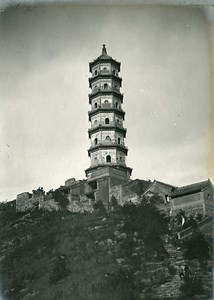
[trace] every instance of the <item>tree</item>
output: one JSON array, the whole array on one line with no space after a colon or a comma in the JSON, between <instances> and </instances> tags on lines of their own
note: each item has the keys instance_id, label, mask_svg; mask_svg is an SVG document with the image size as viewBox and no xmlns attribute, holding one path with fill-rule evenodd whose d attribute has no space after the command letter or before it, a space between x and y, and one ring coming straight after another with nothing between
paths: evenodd
<instances>
[{"instance_id":1,"label":"tree","mask_svg":"<svg viewBox=\"0 0 214 300\"><path fill-rule=\"evenodd\" d=\"M68 204L69 204L69 201L67 197L62 193L60 189L58 189L53 192L53 197L56 202L58 202L58 203L62 210L65 210L66 209Z\"/></svg>"},{"instance_id":2,"label":"tree","mask_svg":"<svg viewBox=\"0 0 214 300\"><path fill-rule=\"evenodd\" d=\"M124 230L128 233L132 233L137 232L147 246L154 250L158 250L159 253L161 249L164 251L163 241L162 240L162 236L169 233L168 223L169 219L162 215L161 215L157 208L151 203L146 202L143 198L141 203L137 205L130 203L125 204L122 208L122 213L124 220Z\"/></svg>"}]
</instances>

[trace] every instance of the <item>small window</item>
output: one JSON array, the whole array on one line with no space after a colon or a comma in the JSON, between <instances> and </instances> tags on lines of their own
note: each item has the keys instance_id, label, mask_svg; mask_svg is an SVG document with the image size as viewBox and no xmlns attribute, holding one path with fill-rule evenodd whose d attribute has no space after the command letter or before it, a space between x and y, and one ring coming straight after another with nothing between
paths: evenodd
<instances>
[{"instance_id":1,"label":"small window","mask_svg":"<svg viewBox=\"0 0 214 300\"><path fill-rule=\"evenodd\" d=\"M113 69L113 73L115 76L116 72L115 69Z\"/></svg>"},{"instance_id":2,"label":"small window","mask_svg":"<svg viewBox=\"0 0 214 300\"><path fill-rule=\"evenodd\" d=\"M121 139L119 137L118 139L118 144L122 143L121 142Z\"/></svg>"},{"instance_id":3,"label":"small window","mask_svg":"<svg viewBox=\"0 0 214 300\"><path fill-rule=\"evenodd\" d=\"M104 103L108 103L108 100L105 100Z\"/></svg>"},{"instance_id":4,"label":"small window","mask_svg":"<svg viewBox=\"0 0 214 300\"><path fill-rule=\"evenodd\" d=\"M118 102L115 103L116 108L118 108Z\"/></svg>"},{"instance_id":5,"label":"small window","mask_svg":"<svg viewBox=\"0 0 214 300\"><path fill-rule=\"evenodd\" d=\"M97 102L95 102L94 107L97 108L98 106Z\"/></svg>"},{"instance_id":6,"label":"small window","mask_svg":"<svg viewBox=\"0 0 214 300\"><path fill-rule=\"evenodd\" d=\"M112 141L111 140L110 136L106 136L106 140L108 141Z\"/></svg>"},{"instance_id":7,"label":"small window","mask_svg":"<svg viewBox=\"0 0 214 300\"><path fill-rule=\"evenodd\" d=\"M94 123L95 125L97 122L97 120L95 120Z\"/></svg>"},{"instance_id":8,"label":"small window","mask_svg":"<svg viewBox=\"0 0 214 300\"><path fill-rule=\"evenodd\" d=\"M106 162L111 162L111 157L112 156L108 155L106 157Z\"/></svg>"},{"instance_id":9,"label":"small window","mask_svg":"<svg viewBox=\"0 0 214 300\"><path fill-rule=\"evenodd\" d=\"M108 84L106 82L104 85L104 89L108 89Z\"/></svg>"},{"instance_id":10,"label":"small window","mask_svg":"<svg viewBox=\"0 0 214 300\"><path fill-rule=\"evenodd\" d=\"M119 121L121 120L117 119L117 123L121 122Z\"/></svg>"},{"instance_id":11,"label":"small window","mask_svg":"<svg viewBox=\"0 0 214 300\"><path fill-rule=\"evenodd\" d=\"M94 90L97 89L97 85L95 85L94 88Z\"/></svg>"},{"instance_id":12,"label":"small window","mask_svg":"<svg viewBox=\"0 0 214 300\"><path fill-rule=\"evenodd\" d=\"M120 155L120 161L122 161L122 157Z\"/></svg>"},{"instance_id":13,"label":"small window","mask_svg":"<svg viewBox=\"0 0 214 300\"><path fill-rule=\"evenodd\" d=\"M97 71L96 69L94 73L96 76L98 72Z\"/></svg>"},{"instance_id":14,"label":"small window","mask_svg":"<svg viewBox=\"0 0 214 300\"><path fill-rule=\"evenodd\" d=\"M97 145L98 141L98 139L96 137L94 140L94 144Z\"/></svg>"},{"instance_id":15,"label":"small window","mask_svg":"<svg viewBox=\"0 0 214 300\"><path fill-rule=\"evenodd\" d=\"M106 66L105 68L104 66L103 70L107 70Z\"/></svg>"},{"instance_id":16,"label":"small window","mask_svg":"<svg viewBox=\"0 0 214 300\"><path fill-rule=\"evenodd\" d=\"M105 124L109 124L109 118L106 118L105 120Z\"/></svg>"}]
</instances>

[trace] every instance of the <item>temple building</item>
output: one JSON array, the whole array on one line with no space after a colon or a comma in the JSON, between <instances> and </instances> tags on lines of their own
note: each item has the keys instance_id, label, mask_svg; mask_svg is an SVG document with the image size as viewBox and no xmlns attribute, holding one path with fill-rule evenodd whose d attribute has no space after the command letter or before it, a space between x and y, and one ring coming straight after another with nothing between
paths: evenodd
<instances>
[{"instance_id":1,"label":"temple building","mask_svg":"<svg viewBox=\"0 0 214 300\"><path fill-rule=\"evenodd\" d=\"M122 182L128 182L132 173L132 169L126 166L126 158L128 151L127 147L125 146L126 128L124 128L123 123L125 117L125 113L122 108L123 100L123 95L120 91L122 83L122 79L119 75L121 64L107 54L105 45L103 45L102 54L92 62L89 63L89 70L92 74L89 80L89 87L91 88L91 92L89 95L89 104L91 105L91 109L88 113L91 124L91 127L88 131L89 137L91 141L91 145L88 151L91 163L89 168L85 170L87 181L91 189L91 197L97 201L102 200L107 206L109 202L109 194L111 186L116 185Z\"/></svg>"}]
</instances>

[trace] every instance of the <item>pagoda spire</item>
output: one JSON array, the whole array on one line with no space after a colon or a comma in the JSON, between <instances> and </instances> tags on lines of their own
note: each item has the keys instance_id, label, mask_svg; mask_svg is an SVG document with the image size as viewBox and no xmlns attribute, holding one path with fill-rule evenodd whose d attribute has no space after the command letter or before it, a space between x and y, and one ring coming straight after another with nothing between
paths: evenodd
<instances>
[{"instance_id":1,"label":"pagoda spire","mask_svg":"<svg viewBox=\"0 0 214 300\"><path fill-rule=\"evenodd\" d=\"M103 44L102 53L103 54L107 54L107 50L106 49L105 44Z\"/></svg>"}]
</instances>

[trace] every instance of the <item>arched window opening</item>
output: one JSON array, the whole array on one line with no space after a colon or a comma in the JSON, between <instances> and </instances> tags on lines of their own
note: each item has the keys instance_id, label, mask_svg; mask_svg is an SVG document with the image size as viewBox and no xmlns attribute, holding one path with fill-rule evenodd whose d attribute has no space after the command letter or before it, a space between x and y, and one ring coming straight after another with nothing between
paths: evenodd
<instances>
[{"instance_id":1,"label":"arched window opening","mask_svg":"<svg viewBox=\"0 0 214 300\"><path fill-rule=\"evenodd\" d=\"M104 85L104 89L108 89L108 84L106 82Z\"/></svg>"},{"instance_id":2,"label":"arched window opening","mask_svg":"<svg viewBox=\"0 0 214 300\"><path fill-rule=\"evenodd\" d=\"M111 157L112 156L108 155L106 157L106 162L111 162Z\"/></svg>"},{"instance_id":3,"label":"arched window opening","mask_svg":"<svg viewBox=\"0 0 214 300\"><path fill-rule=\"evenodd\" d=\"M121 138L119 136L118 140L118 144L122 143L121 142Z\"/></svg>"},{"instance_id":4,"label":"arched window opening","mask_svg":"<svg viewBox=\"0 0 214 300\"><path fill-rule=\"evenodd\" d=\"M118 102L115 103L116 108L118 108Z\"/></svg>"},{"instance_id":5,"label":"arched window opening","mask_svg":"<svg viewBox=\"0 0 214 300\"><path fill-rule=\"evenodd\" d=\"M111 140L110 136L106 136L106 140L108 141L112 141Z\"/></svg>"},{"instance_id":6,"label":"arched window opening","mask_svg":"<svg viewBox=\"0 0 214 300\"><path fill-rule=\"evenodd\" d=\"M116 72L115 69L113 69L113 73L115 76Z\"/></svg>"},{"instance_id":7,"label":"arched window opening","mask_svg":"<svg viewBox=\"0 0 214 300\"><path fill-rule=\"evenodd\" d=\"M108 100L105 100L104 103L108 103Z\"/></svg>"},{"instance_id":8,"label":"arched window opening","mask_svg":"<svg viewBox=\"0 0 214 300\"><path fill-rule=\"evenodd\" d=\"M107 70L106 66L105 68L104 66L103 70Z\"/></svg>"},{"instance_id":9,"label":"arched window opening","mask_svg":"<svg viewBox=\"0 0 214 300\"><path fill-rule=\"evenodd\" d=\"M120 155L120 161L122 161L122 157Z\"/></svg>"},{"instance_id":10,"label":"arched window opening","mask_svg":"<svg viewBox=\"0 0 214 300\"><path fill-rule=\"evenodd\" d=\"M94 144L97 145L98 141L98 139L96 137L94 140Z\"/></svg>"},{"instance_id":11,"label":"arched window opening","mask_svg":"<svg viewBox=\"0 0 214 300\"><path fill-rule=\"evenodd\" d=\"M96 69L94 72L95 75L98 75L96 74L98 73Z\"/></svg>"},{"instance_id":12,"label":"arched window opening","mask_svg":"<svg viewBox=\"0 0 214 300\"><path fill-rule=\"evenodd\" d=\"M94 90L97 89L97 85L95 85L94 88Z\"/></svg>"},{"instance_id":13,"label":"arched window opening","mask_svg":"<svg viewBox=\"0 0 214 300\"><path fill-rule=\"evenodd\" d=\"M99 107L98 106L97 102L95 102L94 105L95 108Z\"/></svg>"},{"instance_id":14,"label":"arched window opening","mask_svg":"<svg viewBox=\"0 0 214 300\"><path fill-rule=\"evenodd\" d=\"M105 124L109 124L109 118L106 118L105 120Z\"/></svg>"}]
</instances>

